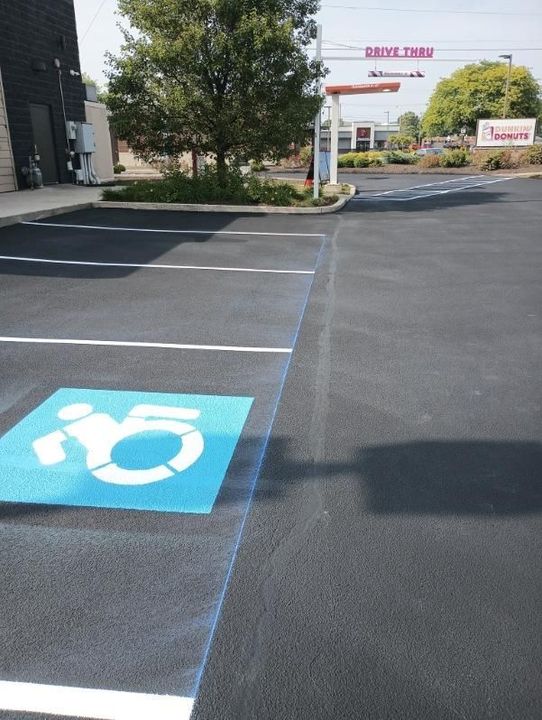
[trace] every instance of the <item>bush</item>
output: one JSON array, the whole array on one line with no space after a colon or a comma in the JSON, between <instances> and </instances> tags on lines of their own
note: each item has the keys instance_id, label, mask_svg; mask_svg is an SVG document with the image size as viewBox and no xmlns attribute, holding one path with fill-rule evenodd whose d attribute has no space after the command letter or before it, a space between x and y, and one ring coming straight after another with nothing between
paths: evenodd
<instances>
[{"instance_id":1,"label":"bush","mask_svg":"<svg viewBox=\"0 0 542 720\"><path fill-rule=\"evenodd\" d=\"M542 164L542 144L538 144L530 147L523 151L521 155L521 162L524 164Z\"/></svg>"},{"instance_id":2,"label":"bush","mask_svg":"<svg viewBox=\"0 0 542 720\"><path fill-rule=\"evenodd\" d=\"M261 172L266 171L266 168L267 169L262 160L254 160L250 162L250 167L253 172Z\"/></svg>"},{"instance_id":3,"label":"bush","mask_svg":"<svg viewBox=\"0 0 542 720\"><path fill-rule=\"evenodd\" d=\"M122 164L120 163L118 163L113 166L114 174L121 174L121 173L126 171L126 167Z\"/></svg>"},{"instance_id":4,"label":"bush","mask_svg":"<svg viewBox=\"0 0 542 720\"><path fill-rule=\"evenodd\" d=\"M298 169L303 167L303 163L299 154L293 154L289 156L280 160L280 166L284 168L291 169Z\"/></svg>"},{"instance_id":5,"label":"bush","mask_svg":"<svg viewBox=\"0 0 542 720\"><path fill-rule=\"evenodd\" d=\"M338 160L338 166L341 168L362 168L379 166L383 166L382 153L374 151L367 151L365 152L350 152L340 156Z\"/></svg>"},{"instance_id":6,"label":"bush","mask_svg":"<svg viewBox=\"0 0 542 720\"><path fill-rule=\"evenodd\" d=\"M468 152L463 149L446 150L442 155L439 156L439 160L441 167L463 167L470 164L470 157Z\"/></svg>"},{"instance_id":7,"label":"bush","mask_svg":"<svg viewBox=\"0 0 542 720\"><path fill-rule=\"evenodd\" d=\"M501 150L493 151L480 153L480 152L476 154L475 162L478 167L482 170L495 170L500 168Z\"/></svg>"},{"instance_id":8,"label":"bush","mask_svg":"<svg viewBox=\"0 0 542 720\"><path fill-rule=\"evenodd\" d=\"M368 159L368 164L370 167L379 166L383 165L382 157L382 153L375 151L370 151L365 153Z\"/></svg>"},{"instance_id":9,"label":"bush","mask_svg":"<svg viewBox=\"0 0 542 720\"><path fill-rule=\"evenodd\" d=\"M225 177L219 178L216 166L207 166L196 178L180 171L171 172L164 179L157 181L140 181L119 190L103 190L102 199L108 201L212 204L253 205L262 204L280 206L313 205L312 193L300 191L291 183L260 179L256 176L243 177L238 169L230 168ZM331 204L336 198L325 197L317 204Z\"/></svg>"},{"instance_id":10,"label":"bush","mask_svg":"<svg viewBox=\"0 0 542 720\"><path fill-rule=\"evenodd\" d=\"M299 155L300 160L303 166L308 167L310 164L312 159L313 153L312 147L308 146L301 148Z\"/></svg>"},{"instance_id":11,"label":"bush","mask_svg":"<svg viewBox=\"0 0 542 720\"><path fill-rule=\"evenodd\" d=\"M354 167L359 168L364 168L369 166L370 159L369 158L365 153L358 153L355 158L354 161Z\"/></svg>"},{"instance_id":12,"label":"bush","mask_svg":"<svg viewBox=\"0 0 542 720\"><path fill-rule=\"evenodd\" d=\"M491 171L501 169L510 169L518 166L519 161L517 155L512 151L508 149L502 150L493 150L485 152L477 152L475 158L476 165L482 170Z\"/></svg>"},{"instance_id":13,"label":"bush","mask_svg":"<svg viewBox=\"0 0 542 720\"><path fill-rule=\"evenodd\" d=\"M343 168L347 167L351 168L355 167L355 162L356 158L360 153L350 152L339 156L338 161L338 167Z\"/></svg>"},{"instance_id":14,"label":"bush","mask_svg":"<svg viewBox=\"0 0 542 720\"><path fill-rule=\"evenodd\" d=\"M263 181L253 176L248 179L246 186L246 204L257 204L279 206L289 206L294 204L294 201L301 199L301 193L296 189L294 185L284 182Z\"/></svg>"},{"instance_id":15,"label":"bush","mask_svg":"<svg viewBox=\"0 0 542 720\"><path fill-rule=\"evenodd\" d=\"M388 164L416 164L420 158L414 153L406 153L401 151L395 150L391 150L393 151L388 151L382 154L386 157Z\"/></svg>"},{"instance_id":16,"label":"bush","mask_svg":"<svg viewBox=\"0 0 542 720\"><path fill-rule=\"evenodd\" d=\"M440 157L434 153L430 155L426 155L420 158L418 163L419 167L424 168L435 168L440 167Z\"/></svg>"}]
</instances>

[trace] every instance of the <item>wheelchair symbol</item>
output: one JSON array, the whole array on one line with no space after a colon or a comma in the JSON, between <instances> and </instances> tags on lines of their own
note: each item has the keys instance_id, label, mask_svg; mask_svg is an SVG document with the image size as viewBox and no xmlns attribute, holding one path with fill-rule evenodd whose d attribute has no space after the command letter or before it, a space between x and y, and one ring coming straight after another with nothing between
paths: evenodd
<instances>
[{"instance_id":1,"label":"wheelchair symbol","mask_svg":"<svg viewBox=\"0 0 542 720\"><path fill-rule=\"evenodd\" d=\"M97 480L116 485L145 485L165 480L187 469L198 461L204 449L204 438L196 428L184 421L195 420L201 415L199 410L142 404L134 407L120 424L108 414L95 412L92 405L82 403L67 406L58 412L59 419L72 422L64 427L34 441L32 447L42 465L49 466L59 464L67 459L63 444L69 437L76 438L87 451L86 464L88 469ZM181 440L181 450L166 463L147 469L132 469L122 468L112 460L112 452L116 445L125 439L147 431L162 431L178 436Z\"/></svg>"}]
</instances>

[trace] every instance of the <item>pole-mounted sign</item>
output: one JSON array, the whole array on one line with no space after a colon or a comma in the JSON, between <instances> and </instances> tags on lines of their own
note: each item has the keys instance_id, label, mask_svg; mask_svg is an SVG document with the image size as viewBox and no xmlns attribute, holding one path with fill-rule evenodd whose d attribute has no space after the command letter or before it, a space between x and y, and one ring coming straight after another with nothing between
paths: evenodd
<instances>
[{"instance_id":1,"label":"pole-mounted sign","mask_svg":"<svg viewBox=\"0 0 542 720\"><path fill-rule=\"evenodd\" d=\"M365 49L365 58L404 58L433 59L435 51L434 47L407 46L367 46Z\"/></svg>"},{"instance_id":2,"label":"pole-mounted sign","mask_svg":"<svg viewBox=\"0 0 542 720\"><path fill-rule=\"evenodd\" d=\"M425 71L418 70L410 71L391 71L371 70L367 73L369 77L402 77L421 78L425 77Z\"/></svg>"},{"instance_id":3,"label":"pole-mounted sign","mask_svg":"<svg viewBox=\"0 0 542 720\"><path fill-rule=\"evenodd\" d=\"M376 83L360 84L338 85L327 85L325 88L326 95L352 95L367 94L385 92L397 92L400 87L400 83L396 82L392 82L388 83Z\"/></svg>"}]
</instances>

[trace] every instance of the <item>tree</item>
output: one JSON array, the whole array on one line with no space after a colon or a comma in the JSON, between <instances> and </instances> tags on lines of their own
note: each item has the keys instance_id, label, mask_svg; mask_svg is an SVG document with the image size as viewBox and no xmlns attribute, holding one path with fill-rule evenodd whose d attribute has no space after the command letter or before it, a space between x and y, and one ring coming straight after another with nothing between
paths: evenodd
<instances>
[{"instance_id":1,"label":"tree","mask_svg":"<svg viewBox=\"0 0 542 720\"><path fill-rule=\"evenodd\" d=\"M483 61L477 64L470 64L456 71L449 77L439 82L430 99L429 106L422 120L422 131L425 136L446 135L459 132L464 125L470 133L475 131L477 119L502 117L503 112L508 65L504 63ZM537 117L542 110L541 88L526 66L512 66L509 96L508 116L512 118L525 117Z\"/></svg>"},{"instance_id":2,"label":"tree","mask_svg":"<svg viewBox=\"0 0 542 720\"><path fill-rule=\"evenodd\" d=\"M388 145L393 148L394 147L398 148L402 150L406 148L415 143L415 139L413 136L405 135L390 135L387 140Z\"/></svg>"},{"instance_id":3,"label":"tree","mask_svg":"<svg viewBox=\"0 0 542 720\"><path fill-rule=\"evenodd\" d=\"M289 144L305 140L308 127L323 102L316 82L322 70L320 64L308 59L306 48L317 33L312 16L318 8L318 0L119 0L118 7L136 33L125 32L125 42L118 57L109 56L109 105L112 125L141 158L151 161L164 154L174 156L186 151L215 154L219 173L225 173L227 159L236 157L275 158L287 155Z\"/></svg>"},{"instance_id":4,"label":"tree","mask_svg":"<svg viewBox=\"0 0 542 720\"><path fill-rule=\"evenodd\" d=\"M398 120L401 134L417 138L419 134L420 123L420 119L418 115L412 111L408 111L399 116Z\"/></svg>"}]
</instances>

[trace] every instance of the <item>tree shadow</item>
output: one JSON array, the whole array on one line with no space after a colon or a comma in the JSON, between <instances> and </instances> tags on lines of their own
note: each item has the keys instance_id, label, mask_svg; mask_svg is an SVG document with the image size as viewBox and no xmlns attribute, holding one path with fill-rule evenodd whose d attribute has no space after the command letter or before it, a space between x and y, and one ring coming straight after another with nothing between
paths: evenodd
<instances>
[{"instance_id":1,"label":"tree shadow","mask_svg":"<svg viewBox=\"0 0 542 720\"><path fill-rule=\"evenodd\" d=\"M137 265L148 266L179 246L188 245L185 263L189 265L243 265L243 260L257 243L260 251L264 245L253 231L265 230L265 225L269 223L271 232L292 232L292 219L288 216L269 216L258 213L208 213L97 208L69 213L42 220L43 224L29 225L19 224L0 229L0 255L12 257L44 258L53 261L69 260L75 264L46 263L10 260L0 260L0 275L86 279L110 279L127 277L141 270ZM297 218L293 231L303 233L303 227L315 219L309 216ZM264 256L272 266L279 251L275 245L274 256L272 243L265 243L270 246ZM320 236L308 239L316 248L307 262L312 266L321 242ZM54 225L83 225L87 228L54 227ZM96 266L76 263L97 262ZM313 227L306 232L316 234ZM109 267L98 263L113 263Z\"/></svg>"}]
</instances>

